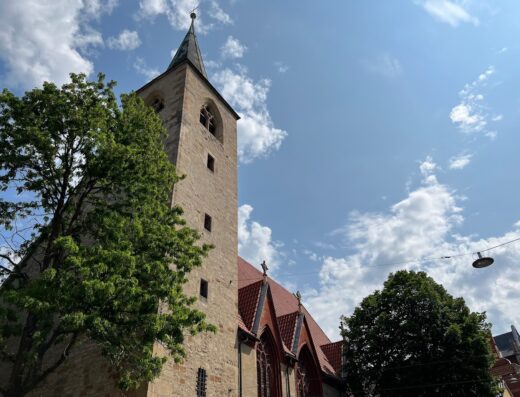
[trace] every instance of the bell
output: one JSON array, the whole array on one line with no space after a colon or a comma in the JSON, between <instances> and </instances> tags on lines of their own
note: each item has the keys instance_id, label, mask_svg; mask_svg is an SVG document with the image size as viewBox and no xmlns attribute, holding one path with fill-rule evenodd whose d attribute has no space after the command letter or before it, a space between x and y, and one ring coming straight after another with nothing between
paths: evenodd
<instances>
[{"instance_id":1,"label":"bell","mask_svg":"<svg viewBox=\"0 0 520 397\"><path fill-rule=\"evenodd\" d=\"M482 257L481 253L477 251L478 257L473 263L472 266L475 268L484 268L489 266L494 263L494 259L490 257Z\"/></svg>"}]
</instances>

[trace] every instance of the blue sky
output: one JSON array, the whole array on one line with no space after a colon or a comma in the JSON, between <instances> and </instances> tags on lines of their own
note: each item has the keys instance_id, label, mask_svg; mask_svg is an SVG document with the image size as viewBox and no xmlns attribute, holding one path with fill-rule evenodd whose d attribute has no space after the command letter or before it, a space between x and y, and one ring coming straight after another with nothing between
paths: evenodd
<instances>
[{"instance_id":1,"label":"blue sky","mask_svg":"<svg viewBox=\"0 0 520 397\"><path fill-rule=\"evenodd\" d=\"M479 272L471 268L472 254L447 260L423 259L478 251L520 237L518 129L520 119L519 68L520 5L517 1L433 0L296 2L228 0L202 0L199 6L196 28L210 80L243 117L239 124L239 235L241 255L257 265L265 258L271 265L271 273L293 291L301 290L305 303L331 337L337 337L338 315L349 314L364 296L381 287L389 272L402 268L425 270L455 295L462 295L473 310L487 311L495 334L507 331L510 324L520 325L520 242L491 250L497 264ZM190 0L58 0L52 1L0 0L0 84L18 93L48 80L63 83L70 71L84 71L94 77L99 70L118 82L118 92L134 90L165 69L189 26L189 12L197 2Z\"/></svg>"}]
</instances>

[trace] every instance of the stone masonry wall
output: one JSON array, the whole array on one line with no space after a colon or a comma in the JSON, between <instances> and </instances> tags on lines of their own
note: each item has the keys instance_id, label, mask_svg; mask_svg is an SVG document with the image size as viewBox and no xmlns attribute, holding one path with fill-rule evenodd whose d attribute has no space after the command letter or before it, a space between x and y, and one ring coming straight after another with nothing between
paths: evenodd
<instances>
[{"instance_id":1,"label":"stone masonry wall","mask_svg":"<svg viewBox=\"0 0 520 397\"><path fill-rule=\"evenodd\" d=\"M138 92L145 100L160 92L165 101L165 107L160 113L169 132L167 147L170 158L176 165L178 173L187 176L174 187L173 202L184 209L184 218L190 226L198 230L202 236L201 242L213 244L213 248L201 267L193 270L185 287L186 294L198 297L201 278L209 282L209 295L207 300L200 296L195 306L207 314L208 321L218 327L217 334L202 334L187 337L185 345L187 357L182 363L176 364L171 360L166 364L160 377L148 386L148 397L195 396L198 368L204 368L207 372L207 396L237 396L238 377L236 336L237 300L237 166L236 121L234 116L213 92L202 78L188 65L184 64ZM213 111L217 110L218 127L223 135L223 144L199 123L200 110L203 104L209 104ZM212 217L212 232L204 230L205 213ZM212 172L207 167L208 153L215 159L215 168ZM154 347L157 354L167 354L159 344Z\"/></svg>"}]
</instances>

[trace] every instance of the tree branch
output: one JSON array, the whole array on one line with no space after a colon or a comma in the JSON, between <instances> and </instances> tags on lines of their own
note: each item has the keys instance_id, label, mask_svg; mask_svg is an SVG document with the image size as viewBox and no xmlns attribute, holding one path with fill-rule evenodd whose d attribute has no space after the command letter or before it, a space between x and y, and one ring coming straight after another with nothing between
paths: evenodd
<instances>
[{"instance_id":1,"label":"tree branch","mask_svg":"<svg viewBox=\"0 0 520 397\"><path fill-rule=\"evenodd\" d=\"M0 270L2 270L6 272L11 275L15 273L11 270L2 265L0 265Z\"/></svg>"},{"instance_id":2,"label":"tree branch","mask_svg":"<svg viewBox=\"0 0 520 397\"><path fill-rule=\"evenodd\" d=\"M76 342L78 335L76 331L72 336L69 342L58 360L44 371L30 383L24 387L25 391L32 390L35 386L41 382L50 374L58 368L67 358L69 354L70 350Z\"/></svg>"},{"instance_id":3,"label":"tree branch","mask_svg":"<svg viewBox=\"0 0 520 397\"><path fill-rule=\"evenodd\" d=\"M9 256L4 254L0 254L0 258L6 259L9 263L11 263L12 266L17 267L18 265L18 263L14 262ZM7 270L9 269L3 268ZM2 268L3 266L0 265Z\"/></svg>"}]
</instances>

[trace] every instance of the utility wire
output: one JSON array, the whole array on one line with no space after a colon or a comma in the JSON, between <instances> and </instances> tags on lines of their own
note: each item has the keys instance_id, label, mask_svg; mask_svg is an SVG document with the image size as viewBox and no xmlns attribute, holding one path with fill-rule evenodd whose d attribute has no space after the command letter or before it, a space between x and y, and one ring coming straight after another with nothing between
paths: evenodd
<instances>
[{"instance_id":1,"label":"utility wire","mask_svg":"<svg viewBox=\"0 0 520 397\"><path fill-rule=\"evenodd\" d=\"M426 262L445 260L457 258L476 254L490 251L500 247L514 243L520 241L520 237L519 237L500 244L476 251L471 251L456 254L440 256L434 256L422 258L412 259L400 262L386 263L377 264L369 265L362 266L362 268L381 267L394 266L400 266L412 264L420 264ZM307 275L317 274L321 273L321 270L317 271L305 272L283 273L275 275L278 277L289 277ZM259 276L254 278L234 279L229 281L243 281L260 280Z\"/></svg>"}]
</instances>

